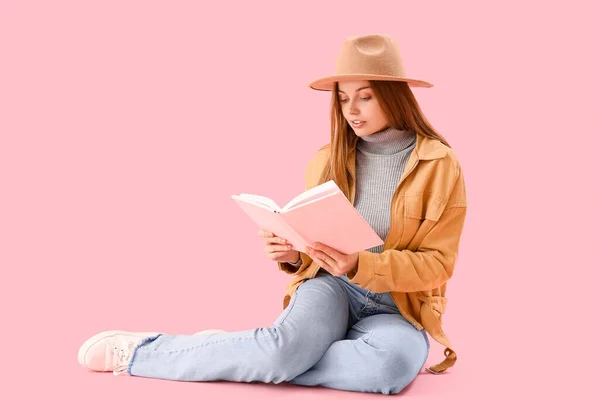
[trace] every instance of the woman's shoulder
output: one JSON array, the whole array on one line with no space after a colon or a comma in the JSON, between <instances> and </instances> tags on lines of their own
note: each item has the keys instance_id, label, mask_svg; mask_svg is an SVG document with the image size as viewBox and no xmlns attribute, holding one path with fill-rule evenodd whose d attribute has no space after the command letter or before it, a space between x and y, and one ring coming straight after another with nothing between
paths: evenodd
<instances>
[{"instance_id":1,"label":"woman's shoulder","mask_svg":"<svg viewBox=\"0 0 600 400\"><path fill-rule=\"evenodd\" d=\"M306 167L306 181L307 189L316 185L320 178L321 173L329 161L330 145L328 144L321 147L310 159Z\"/></svg>"},{"instance_id":2,"label":"woman's shoulder","mask_svg":"<svg viewBox=\"0 0 600 400\"><path fill-rule=\"evenodd\" d=\"M331 150L331 143L327 143L321 147L317 152L316 154L322 154L326 153L328 154Z\"/></svg>"},{"instance_id":3,"label":"woman's shoulder","mask_svg":"<svg viewBox=\"0 0 600 400\"><path fill-rule=\"evenodd\" d=\"M458 155L454 149L448 146L439 140L435 139L435 146L446 155L440 159L441 162L444 166L444 168L453 167L457 172L461 172L461 166Z\"/></svg>"},{"instance_id":4,"label":"woman's shoulder","mask_svg":"<svg viewBox=\"0 0 600 400\"><path fill-rule=\"evenodd\" d=\"M453 188L447 201L455 206L457 205L466 206L467 203L466 196L465 177L456 151L440 141L438 146L446 151L446 156L439 160L441 162L439 166L440 169L449 170L454 170L451 180ZM443 174L441 175L447 176L447 174Z\"/></svg>"},{"instance_id":5,"label":"woman's shoulder","mask_svg":"<svg viewBox=\"0 0 600 400\"><path fill-rule=\"evenodd\" d=\"M313 165L327 162L327 159L328 161L331 150L331 144L327 143L316 151L309 163L309 165Z\"/></svg>"}]
</instances>

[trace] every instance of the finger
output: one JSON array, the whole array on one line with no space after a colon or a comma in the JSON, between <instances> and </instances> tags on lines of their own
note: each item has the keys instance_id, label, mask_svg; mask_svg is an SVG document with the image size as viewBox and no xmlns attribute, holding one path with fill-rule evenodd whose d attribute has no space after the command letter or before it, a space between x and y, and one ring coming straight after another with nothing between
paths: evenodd
<instances>
[{"instance_id":1,"label":"finger","mask_svg":"<svg viewBox=\"0 0 600 400\"><path fill-rule=\"evenodd\" d=\"M319 243L313 243L312 247L319 251L320 251L327 255L330 259L335 259L333 260L339 261L342 259L343 255L334 249L326 245Z\"/></svg>"},{"instance_id":2,"label":"finger","mask_svg":"<svg viewBox=\"0 0 600 400\"><path fill-rule=\"evenodd\" d=\"M257 233L258 233L258 235L265 238L265 243L284 243L288 242L285 239L278 236L271 232L260 229Z\"/></svg>"},{"instance_id":3,"label":"finger","mask_svg":"<svg viewBox=\"0 0 600 400\"><path fill-rule=\"evenodd\" d=\"M333 258L328 255L324 252L319 250L312 249L312 251L309 247L308 251L308 255L312 258L314 259L315 257L321 260L331 266L335 266L339 262Z\"/></svg>"},{"instance_id":4,"label":"finger","mask_svg":"<svg viewBox=\"0 0 600 400\"><path fill-rule=\"evenodd\" d=\"M260 229L258 231L258 235L262 237L272 237L275 235L271 232Z\"/></svg>"},{"instance_id":5,"label":"finger","mask_svg":"<svg viewBox=\"0 0 600 400\"><path fill-rule=\"evenodd\" d=\"M291 245L284 245L279 244L275 245L266 246L264 250L268 253L283 252L288 252L292 249Z\"/></svg>"},{"instance_id":6,"label":"finger","mask_svg":"<svg viewBox=\"0 0 600 400\"><path fill-rule=\"evenodd\" d=\"M320 257L317 255L313 255L315 256L311 256L312 259L314 263L318 264L320 266L328 265L328 263Z\"/></svg>"},{"instance_id":7,"label":"finger","mask_svg":"<svg viewBox=\"0 0 600 400\"><path fill-rule=\"evenodd\" d=\"M326 270L333 275L335 275L335 270L328 264L322 260L317 259L313 259L313 262L319 265L317 266Z\"/></svg>"},{"instance_id":8,"label":"finger","mask_svg":"<svg viewBox=\"0 0 600 400\"><path fill-rule=\"evenodd\" d=\"M267 238L264 239L266 245L273 243L273 244L277 243L278 244L289 244L286 239L276 236L275 237Z\"/></svg>"},{"instance_id":9,"label":"finger","mask_svg":"<svg viewBox=\"0 0 600 400\"><path fill-rule=\"evenodd\" d=\"M268 253L267 256L272 259L276 259L280 257L286 256L287 255L287 251L283 251L285 252L276 252Z\"/></svg>"}]
</instances>

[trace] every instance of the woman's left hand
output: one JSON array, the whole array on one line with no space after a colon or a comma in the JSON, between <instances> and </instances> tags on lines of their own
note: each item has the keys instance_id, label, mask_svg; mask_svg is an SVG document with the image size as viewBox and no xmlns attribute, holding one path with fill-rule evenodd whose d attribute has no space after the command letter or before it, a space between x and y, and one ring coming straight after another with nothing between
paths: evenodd
<instances>
[{"instance_id":1,"label":"woman's left hand","mask_svg":"<svg viewBox=\"0 0 600 400\"><path fill-rule=\"evenodd\" d=\"M357 268L358 264L358 253L353 253L348 255L341 253L330 247L320 243L316 242L312 244L312 247L306 247L307 254L314 260L312 261L315 262L333 275L339 277Z\"/></svg>"}]
</instances>

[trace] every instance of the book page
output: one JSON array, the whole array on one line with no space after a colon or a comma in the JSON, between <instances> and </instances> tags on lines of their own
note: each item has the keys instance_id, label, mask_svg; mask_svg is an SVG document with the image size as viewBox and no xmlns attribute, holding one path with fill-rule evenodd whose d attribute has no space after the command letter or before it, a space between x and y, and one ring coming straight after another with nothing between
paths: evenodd
<instances>
[{"instance_id":1,"label":"book page","mask_svg":"<svg viewBox=\"0 0 600 400\"><path fill-rule=\"evenodd\" d=\"M278 236L288 240L293 246L293 250L304 251L308 243L291 228L283 218L283 214L277 212L262 204L249 201L238 196L232 196L234 200L242 210L245 213L254 221L259 228L273 233Z\"/></svg>"},{"instance_id":2,"label":"book page","mask_svg":"<svg viewBox=\"0 0 600 400\"><path fill-rule=\"evenodd\" d=\"M282 211L285 211L305 203L328 195L336 192L340 190L334 181L331 180L312 188L302 193L295 197L285 205L282 209Z\"/></svg>"},{"instance_id":3,"label":"book page","mask_svg":"<svg viewBox=\"0 0 600 400\"><path fill-rule=\"evenodd\" d=\"M249 201L253 203L260 204L264 205L270 208L270 209L280 211L281 209L272 199L262 196L242 193L238 197L244 200Z\"/></svg>"},{"instance_id":4,"label":"book page","mask_svg":"<svg viewBox=\"0 0 600 400\"><path fill-rule=\"evenodd\" d=\"M313 197L305 199L299 203L293 205L293 206L286 209L284 206L284 208L281 212L283 213L291 211L301 207L310 205L312 203L316 202L321 201L327 198L335 195L340 194L344 197L343 193L336 191L334 192L317 197Z\"/></svg>"}]
</instances>

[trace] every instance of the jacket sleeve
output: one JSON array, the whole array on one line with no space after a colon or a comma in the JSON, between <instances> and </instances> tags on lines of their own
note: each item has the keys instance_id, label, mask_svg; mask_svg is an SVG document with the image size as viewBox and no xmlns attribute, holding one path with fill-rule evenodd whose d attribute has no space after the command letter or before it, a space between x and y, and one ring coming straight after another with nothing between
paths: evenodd
<instances>
[{"instance_id":1,"label":"jacket sleeve","mask_svg":"<svg viewBox=\"0 0 600 400\"><path fill-rule=\"evenodd\" d=\"M407 250L388 249L379 254L366 251L359 252L358 265L356 272L352 275L348 274L349 280L367 290L378 293L394 291L401 292L427 291L443 285L452 276L458 255L459 244L466 216L466 193L463 175L461 169L457 166L457 176L444 210L436 223L424 237L421 243L415 251Z\"/></svg>"},{"instance_id":2,"label":"jacket sleeve","mask_svg":"<svg viewBox=\"0 0 600 400\"><path fill-rule=\"evenodd\" d=\"M286 272L290 272L295 273L299 268L302 264L302 259L300 256L300 259L295 263L288 262L286 263L277 263L280 264L280 269Z\"/></svg>"},{"instance_id":3,"label":"jacket sleeve","mask_svg":"<svg viewBox=\"0 0 600 400\"><path fill-rule=\"evenodd\" d=\"M279 269L291 275L300 273L308 267L312 263L312 259L306 254L301 252L300 251L301 263L299 267L294 267L291 263L286 263L278 262Z\"/></svg>"}]
</instances>

